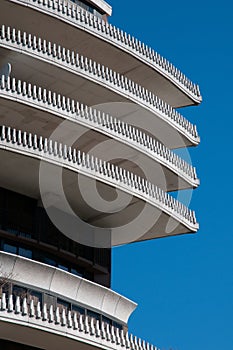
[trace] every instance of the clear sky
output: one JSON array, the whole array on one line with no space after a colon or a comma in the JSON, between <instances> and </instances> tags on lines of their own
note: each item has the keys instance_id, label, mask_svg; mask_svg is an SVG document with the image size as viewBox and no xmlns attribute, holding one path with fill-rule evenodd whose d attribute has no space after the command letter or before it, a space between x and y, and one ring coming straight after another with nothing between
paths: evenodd
<instances>
[{"instance_id":1,"label":"clear sky","mask_svg":"<svg viewBox=\"0 0 233 350\"><path fill-rule=\"evenodd\" d=\"M193 193L191 208L196 210L200 228L198 234L163 239L117 248L113 250L113 289L138 302L139 306L132 316L129 323L131 332L166 350L206 350L233 349L233 232L231 220L233 216L232 181L233 110L232 106L233 80L233 10L231 1L157 1L109 0L114 9L111 22L148 44L174 64L192 80L200 85L203 101L202 106L187 108L182 111L183 115L198 126L201 142L199 147L191 150L192 162L197 168L202 185Z\"/></svg>"}]
</instances>

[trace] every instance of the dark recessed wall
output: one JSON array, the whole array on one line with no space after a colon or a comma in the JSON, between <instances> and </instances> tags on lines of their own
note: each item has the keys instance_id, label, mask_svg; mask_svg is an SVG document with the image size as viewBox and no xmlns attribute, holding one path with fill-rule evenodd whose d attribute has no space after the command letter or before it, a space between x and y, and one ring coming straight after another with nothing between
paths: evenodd
<instances>
[{"instance_id":1,"label":"dark recessed wall","mask_svg":"<svg viewBox=\"0 0 233 350\"><path fill-rule=\"evenodd\" d=\"M0 250L16 254L57 267L110 288L111 258L111 249L99 249L82 245L69 239L58 230L51 222L44 208L38 206L38 201L23 195L8 190L0 187Z\"/></svg>"},{"instance_id":2,"label":"dark recessed wall","mask_svg":"<svg viewBox=\"0 0 233 350\"><path fill-rule=\"evenodd\" d=\"M45 350L43 349L33 347L18 343L10 342L12 341L4 340L0 339L0 350Z\"/></svg>"}]
</instances>

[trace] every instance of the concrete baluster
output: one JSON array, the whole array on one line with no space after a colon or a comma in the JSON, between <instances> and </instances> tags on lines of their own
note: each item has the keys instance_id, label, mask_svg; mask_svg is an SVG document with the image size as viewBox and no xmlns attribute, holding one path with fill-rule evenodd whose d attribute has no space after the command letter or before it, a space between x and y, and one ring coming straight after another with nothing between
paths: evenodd
<instances>
[{"instance_id":1,"label":"concrete baluster","mask_svg":"<svg viewBox=\"0 0 233 350\"><path fill-rule=\"evenodd\" d=\"M14 308L13 301L13 296L14 295L10 294L8 300L8 304L7 309L9 313L13 312Z\"/></svg>"},{"instance_id":2,"label":"concrete baluster","mask_svg":"<svg viewBox=\"0 0 233 350\"><path fill-rule=\"evenodd\" d=\"M50 155L54 153L55 157L57 154L57 146L56 148L54 144L54 151L53 148L53 144L52 140L49 139L48 142L48 150Z\"/></svg>"},{"instance_id":3,"label":"concrete baluster","mask_svg":"<svg viewBox=\"0 0 233 350\"><path fill-rule=\"evenodd\" d=\"M7 142L10 142L11 140L11 129L9 126L7 129Z\"/></svg>"},{"instance_id":4,"label":"concrete baluster","mask_svg":"<svg viewBox=\"0 0 233 350\"><path fill-rule=\"evenodd\" d=\"M49 318L49 323L53 323L54 321L54 312L53 305L50 305L49 310L49 315L48 320Z\"/></svg>"},{"instance_id":5,"label":"concrete baluster","mask_svg":"<svg viewBox=\"0 0 233 350\"><path fill-rule=\"evenodd\" d=\"M15 314L19 314L21 310L20 301L20 296L16 296L15 309Z\"/></svg>"},{"instance_id":6,"label":"concrete baluster","mask_svg":"<svg viewBox=\"0 0 233 350\"><path fill-rule=\"evenodd\" d=\"M76 311L73 315L73 326L74 330L77 330L78 328L78 322L77 315Z\"/></svg>"},{"instance_id":7,"label":"concrete baluster","mask_svg":"<svg viewBox=\"0 0 233 350\"><path fill-rule=\"evenodd\" d=\"M54 320L55 324L60 324L60 320L61 322L60 317L60 310L58 306L57 306L55 311L55 315Z\"/></svg>"},{"instance_id":8,"label":"concrete baluster","mask_svg":"<svg viewBox=\"0 0 233 350\"><path fill-rule=\"evenodd\" d=\"M61 326L66 326L66 311L63 307L61 314Z\"/></svg>"},{"instance_id":9,"label":"concrete baluster","mask_svg":"<svg viewBox=\"0 0 233 350\"><path fill-rule=\"evenodd\" d=\"M30 302L29 309L29 313L30 317L35 317L35 311L34 302L33 298Z\"/></svg>"},{"instance_id":10,"label":"concrete baluster","mask_svg":"<svg viewBox=\"0 0 233 350\"><path fill-rule=\"evenodd\" d=\"M71 312L72 311L68 310L67 319L67 324L68 328L73 328L73 325Z\"/></svg>"},{"instance_id":11,"label":"concrete baluster","mask_svg":"<svg viewBox=\"0 0 233 350\"><path fill-rule=\"evenodd\" d=\"M1 300L1 311L2 311L6 310L7 306L6 301L6 294L4 293L2 293Z\"/></svg>"},{"instance_id":12,"label":"concrete baluster","mask_svg":"<svg viewBox=\"0 0 233 350\"><path fill-rule=\"evenodd\" d=\"M84 332L84 325L83 318L84 316L80 314L79 317L79 323L78 321L79 325L79 330L80 332Z\"/></svg>"},{"instance_id":13,"label":"concrete baluster","mask_svg":"<svg viewBox=\"0 0 233 350\"><path fill-rule=\"evenodd\" d=\"M13 144L17 142L16 128L15 130L15 127L12 131L12 140L11 140Z\"/></svg>"},{"instance_id":14,"label":"concrete baluster","mask_svg":"<svg viewBox=\"0 0 233 350\"><path fill-rule=\"evenodd\" d=\"M28 311L27 298L25 298L27 297L23 298L22 309L22 315L24 316L28 315Z\"/></svg>"},{"instance_id":15,"label":"concrete baluster","mask_svg":"<svg viewBox=\"0 0 233 350\"><path fill-rule=\"evenodd\" d=\"M100 322L99 320L96 320L95 328L96 332L95 334L97 338L101 337Z\"/></svg>"}]
</instances>

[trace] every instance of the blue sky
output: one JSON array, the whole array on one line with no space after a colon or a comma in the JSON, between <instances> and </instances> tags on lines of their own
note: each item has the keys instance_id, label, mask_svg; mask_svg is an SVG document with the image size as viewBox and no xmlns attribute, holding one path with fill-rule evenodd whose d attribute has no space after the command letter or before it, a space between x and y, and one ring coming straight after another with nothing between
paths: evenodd
<instances>
[{"instance_id":1,"label":"blue sky","mask_svg":"<svg viewBox=\"0 0 233 350\"><path fill-rule=\"evenodd\" d=\"M113 289L136 301L139 305L129 323L130 331L165 350L231 349L233 342L233 232L231 220L233 216L232 179L233 108L231 104L233 80L233 43L232 39L233 25L232 4L228 1L215 2L209 1L151 1L111 0L113 11L112 22L151 46L174 64L192 80L200 84L203 101L202 106L187 108L182 111L185 117L196 124L202 139L199 147L191 150L193 164L197 167L202 186L193 193L191 207L196 210L200 226L198 234L163 239L116 248L113 253Z\"/></svg>"}]
</instances>

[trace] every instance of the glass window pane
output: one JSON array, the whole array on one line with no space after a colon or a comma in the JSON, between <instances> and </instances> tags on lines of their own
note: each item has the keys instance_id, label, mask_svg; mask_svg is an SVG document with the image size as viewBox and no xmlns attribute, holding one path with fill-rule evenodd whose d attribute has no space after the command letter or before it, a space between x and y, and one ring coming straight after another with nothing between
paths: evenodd
<instances>
[{"instance_id":1,"label":"glass window pane","mask_svg":"<svg viewBox=\"0 0 233 350\"><path fill-rule=\"evenodd\" d=\"M85 313L85 309L77 305L73 305L72 303L72 311L77 312L80 314L84 315Z\"/></svg>"},{"instance_id":2,"label":"glass window pane","mask_svg":"<svg viewBox=\"0 0 233 350\"><path fill-rule=\"evenodd\" d=\"M55 309L56 305L56 297L45 293L43 293L43 303L47 305L47 309L49 309L52 304Z\"/></svg>"},{"instance_id":3,"label":"glass window pane","mask_svg":"<svg viewBox=\"0 0 233 350\"><path fill-rule=\"evenodd\" d=\"M44 263L49 265L56 266L56 264L55 260L45 257L44 258Z\"/></svg>"},{"instance_id":4,"label":"glass window pane","mask_svg":"<svg viewBox=\"0 0 233 350\"><path fill-rule=\"evenodd\" d=\"M100 320L100 314L97 313L93 311L89 310L87 310L87 314L88 316L97 320Z\"/></svg>"},{"instance_id":5,"label":"glass window pane","mask_svg":"<svg viewBox=\"0 0 233 350\"><path fill-rule=\"evenodd\" d=\"M71 305L70 303L65 301L66 300L60 299L58 297L57 302L57 306L58 306L60 310L65 309L67 313L68 310L71 310Z\"/></svg>"},{"instance_id":6,"label":"glass window pane","mask_svg":"<svg viewBox=\"0 0 233 350\"><path fill-rule=\"evenodd\" d=\"M3 245L3 250L6 252L14 254L17 254L17 247L6 243Z\"/></svg>"},{"instance_id":7,"label":"glass window pane","mask_svg":"<svg viewBox=\"0 0 233 350\"><path fill-rule=\"evenodd\" d=\"M13 294L13 298L15 302L17 296L21 297L20 298L20 301L24 301L22 300L27 297L27 290L26 288L15 285L14 285L12 290Z\"/></svg>"},{"instance_id":8,"label":"glass window pane","mask_svg":"<svg viewBox=\"0 0 233 350\"><path fill-rule=\"evenodd\" d=\"M71 273L80 277L83 277L83 273L77 271L76 269L72 268L71 269Z\"/></svg>"},{"instance_id":9,"label":"glass window pane","mask_svg":"<svg viewBox=\"0 0 233 350\"><path fill-rule=\"evenodd\" d=\"M32 300L34 301L34 305L37 305L38 302L42 303L42 293L32 290L29 290L28 293L28 301L30 302Z\"/></svg>"},{"instance_id":10,"label":"glass window pane","mask_svg":"<svg viewBox=\"0 0 233 350\"><path fill-rule=\"evenodd\" d=\"M110 325L112 322L110 319L105 316L102 315L102 322L103 322Z\"/></svg>"},{"instance_id":11,"label":"glass window pane","mask_svg":"<svg viewBox=\"0 0 233 350\"><path fill-rule=\"evenodd\" d=\"M58 264L58 268L68 272L68 267L64 266L65 265Z\"/></svg>"},{"instance_id":12,"label":"glass window pane","mask_svg":"<svg viewBox=\"0 0 233 350\"><path fill-rule=\"evenodd\" d=\"M32 251L28 249L25 249L21 247L19 247L19 255L30 259L32 258Z\"/></svg>"},{"instance_id":13,"label":"glass window pane","mask_svg":"<svg viewBox=\"0 0 233 350\"><path fill-rule=\"evenodd\" d=\"M113 326L120 329L121 331L123 328L124 327L120 324L114 321L112 323Z\"/></svg>"}]
</instances>

